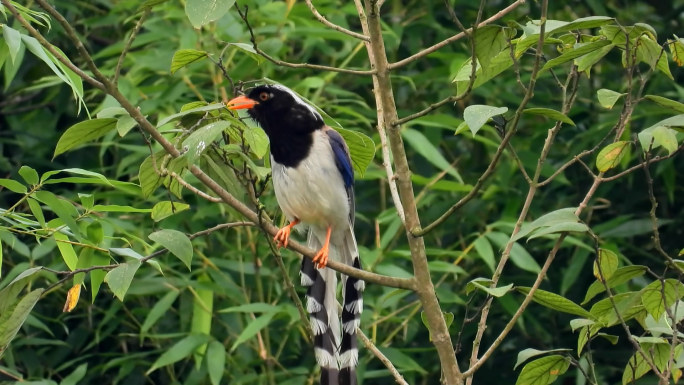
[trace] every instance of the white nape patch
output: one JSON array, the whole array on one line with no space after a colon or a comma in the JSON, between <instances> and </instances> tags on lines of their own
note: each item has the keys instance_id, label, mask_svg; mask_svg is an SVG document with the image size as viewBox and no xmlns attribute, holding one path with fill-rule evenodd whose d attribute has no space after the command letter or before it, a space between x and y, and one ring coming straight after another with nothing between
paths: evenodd
<instances>
[{"instance_id":1,"label":"white nape patch","mask_svg":"<svg viewBox=\"0 0 684 385\"><path fill-rule=\"evenodd\" d=\"M323 120L320 114L309 104L304 101L300 96L295 93L290 89L284 86L278 84L274 84L271 86L288 93L293 97L296 103L306 107L311 113L314 117Z\"/></svg>"},{"instance_id":2,"label":"white nape patch","mask_svg":"<svg viewBox=\"0 0 684 385\"><path fill-rule=\"evenodd\" d=\"M311 318L310 316L310 324L314 335L319 335L323 334L327 331L328 327L326 323L312 316Z\"/></svg>"},{"instance_id":3,"label":"white nape patch","mask_svg":"<svg viewBox=\"0 0 684 385\"><path fill-rule=\"evenodd\" d=\"M340 368L352 367L356 367L358 363L358 351L355 347L341 354L339 359L340 363Z\"/></svg>"},{"instance_id":4,"label":"white nape patch","mask_svg":"<svg viewBox=\"0 0 684 385\"><path fill-rule=\"evenodd\" d=\"M308 275L300 272L301 286L307 287L309 286L313 286L314 282Z\"/></svg>"},{"instance_id":5,"label":"white nape patch","mask_svg":"<svg viewBox=\"0 0 684 385\"><path fill-rule=\"evenodd\" d=\"M354 288L360 292L364 291L365 289L365 281L361 280L359 280L354 284Z\"/></svg>"},{"instance_id":6,"label":"white nape patch","mask_svg":"<svg viewBox=\"0 0 684 385\"><path fill-rule=\"evenodd\" d=\"M319 312L322 308L322 306L315 298L307 296L307 312L310 313L314 313Z\"/></svg>"},{"instance_id":7,"label":"white nape patch","mask_svg":"<svg viewBox=\"0 0 684 385\"><path fill-rule=\"evenodd\" d=\"M317 363L322 367L329 368L338 368L338 363L334 356L325 350L320 348L314 348L315 355Z\"/></svg>"},{"instance_id":8,"label":"white nape patch","mask_svg":"<svg viewBox=\"0 0 684 385\"><path fill-rule=\"evenodd\" d=\"M359 314L362 312L363 308L363 300L364 299L360 298L356 300L349 303L345 305L345 309L349 312L353 314Z\"/></svg>"},{"instance_id":9,"label":"white nape patch","mask_svg":"<svg viewBox=\"0 0 684 385\"><path fill-rule=\"evenodd\" d=\"M345 322L343 325L343 329L346 334L355 334L360 324L360 319L356 318L351 321Z\"/></svg>"}]
</instances>

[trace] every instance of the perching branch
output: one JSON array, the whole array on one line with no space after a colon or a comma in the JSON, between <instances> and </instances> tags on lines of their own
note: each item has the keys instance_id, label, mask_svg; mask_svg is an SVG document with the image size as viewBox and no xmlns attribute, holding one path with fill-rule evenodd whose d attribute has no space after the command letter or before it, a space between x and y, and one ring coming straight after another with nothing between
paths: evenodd
<instances>
[{"instance_id":1,"label":"perching branch","mask_svg":"<svg viewBox=\"0 0 684 385\"><path fill-rule=\"evenodd\" d=\"M365 35L357 33L335 24L329 21L322 15L318 11L313 4L311 0L305 0L305 1L315 18L323 24L330 28L345 34L364 41L370 41L369 37Z\"/></svg>"},{"instance_id":2,"label":"perching branch","mask_svg":"<svg viewBox=\"0 0 684 385\"><path fill-rule=\"evenodd\" d=\"M357 328L357 334L361 339L365 347L382 362L392 375L397 383L403 385L408 385L408 384L392 363L373 343L363 332L363 331Z\"/></svg>"},{"instance_id":3,"label":"perching branch","mask_svg":"<svg viewBox=\"0 0 684 385\"><path fill-rule=\"evenodd\" d=\"M347 69L329 66L304 63L292 63L273 58L258 47L254 33L254 32L248 20L248 6L245 5L244 14L237 3L236 3L235 7L248 29L250 36L250 40L255 51L258 54L274 64L281 66L293 68L304 68L325 71L337 72L358 75L363 75L365 76L374 74L376 70L359 70Z\"/></svg>"}]
</instances>

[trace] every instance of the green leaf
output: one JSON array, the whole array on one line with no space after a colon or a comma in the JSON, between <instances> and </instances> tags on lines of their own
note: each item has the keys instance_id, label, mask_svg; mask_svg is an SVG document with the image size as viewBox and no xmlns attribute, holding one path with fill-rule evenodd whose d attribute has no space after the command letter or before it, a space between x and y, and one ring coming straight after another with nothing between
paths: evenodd
<instances>
[{"instance_id":1,"label":"green leaf","mask_svg":"<svg viewBox=\"0 0 684 385\"><path fill-rule=\"evenodd\" d=\"M270 321L277 313L276 311L272 311L263 314L255 319L249 322L248 324L239 335L232 346L230 350L232 352L240 345L254 336L261 330L268 325Z\"/></svg>"},{"instance_id":2,"label":"green leaf","mask_svg":"<svg viewBox=\"0 0 684 385\"><path fill-rule=\"evenodd\" d=\"M490 25L477 28L475 35L475 47L477 60L482 67L487 67L492 59L494 57L504 50L508 51L507 33L508 28L504 28L499 26Z\"/></svg>"},{"instance_id":3,"label":"green leaf","mask_svg":"<svg viewBox=\"0 0 684 385\"><path fill-rule=\"evenodd\" d=\"M543 215L532 222L523 224L518 233L512 237L511 241L516 241L523 238L538 229L566 223L576 223L580 221L575 212L577 208L571 207L558 209Z\"/></svg>"},{"instance_id":4,"label":"green leaf","mask_svg":"<svg viewBox=\"0 0 684 385\"><path fill-rule=\"evenodd\" d=\"M42 202L50 208L61 220L77 237L81 237L80 228L76 222L76 218L79 214L75 207L68 201L59 198L49 191L41 190L33 194L34 198Z\"/></svg>"},{"instance_id":5,"label":"green leaf","mask_svg":"<svg viewBox=\"0 0 684 385\"><path fill-rule=\"evenodd\" d=\"M663 107L668 108L675 111L679 113L684 113L684 104L664 97L656 95L644 95L644 99L650 100Z\"/></svg>"},{"instance_id":6,"label":"green leaf","mask_svg":"<svg viewBox=\"0 0 684 385\"><path fill-rule=\"evenodd\" d=\"M125 263L121 264L106 274L104 281L109 285L110 289L119 300L123 301L125 295L141 263L138 259L134 259Z\"/></svg>"},{"instance_id":7,"label":"green leaf","mask_svg":"<svg viewBox=\"0 0 684 385\"><path fill-rule=\"evenodd\" d=\"M585 72L589 75L591 67L594 65L609 53L615 46L614 44L610 44L597 50L591 52L576 59L575 62L578 68L578 72Z\"/></svg>"},{"instance_id":8,"label":"green leaf","mask_svg":"<svg viewBox=\"0 0 684 385\"><path fill-rule=\"evenodd\" d=\"M680 67L684 65L684 39L678 38L675 36L675 40L668 41L667 44L670 50L672 57L673 61Z\"/></svg>"},{"instance_id":9,"label":"green leaf","mask_svg":"<svg viewBox=\"0 0 684 385\"><path fill-rule=\"evenodd\" d=\"M20 168L18 172L26 182L30 185L34 185L38 184L39 180L38 173L32 168L28 166L25 165Z\"/></svg>"},{"instance_id":10,"label":"green leaf","mask_svg":"<svg viewBox=\"0 0 684 385\"><path fill-rule=\"evenodd\" d=\"M166 154L163 150L147 157L141 164L139 169L138 178L140 182L142 197L147 198L163 183L163 179L159 174L162 162Z\"/></svg>"},{"instance_id":11,"label":"green leaf","mask_svg":"<svg viewBox=\"0 0 684 385\"><path fill-rule=\"evenodd\" d=\"M510 284L505 286L493 288L492 289L489 285L493 282L489 279L483 278L475 278L469 282L466 286L466 294L470 293L476 289L482 290L495 297L501 297L507 293L512 290L513 284Z\"/></svg>"},{"instance_id":12,"label":"green leaf","mask_svg":"<svg viewBox=\"0 0 684 385\"><path fill-rule=\"evenodd\" d=\"M187 0L185 7L185 12L194 28L199 28L209 23L219 19L228 12L235 2L235 0Z\"/></svg>"},{"instance_id":13,"label":"green leaf","mask_svg":"<svg viewBox=\"0 0 684 385\"><path fill-rule=\"evenodd\" d=\"M360 132L339 128L335 128L344 139L348 146L354 170L359 176L363 177L368 166L374 158L375 154L375 144L370 137Z\"/></svg>"},{"instance_id":14,"label":"green leaf","mask_svg":"<svg viewBox=\"0 0 684 385\"><path fill-rule=\"evenodd\" d=\"M555 381L559 375L561 375L565 373L569 367L570 363L569 359L560 355L550 355L527 363L523 368L516 382L516 385L546 385Z\"/></svg>"},{"instance_id":15,"label":"green leaf","mask_svg":"<svg viewBox=\"0 0 684 385\"><path fill-rule=\"evenodd\" d=\"M0 186L1 186L8 189L13 192L20 194L24 194L28 191L26 187L27 186L25 186L19 182L12 179L0 178Z\"/></svg>"},{"instance_id":16,"label":"green leaf","mask_svg":"<svg viewBox=\"0 0 684 385\"><path fill-rule=\"evenodd\" d=\"M568 299L557 294L539 289L535 291L532 297L533 301L550 309L587 318L592 318L593 315L579 305ZM529 287L517 287L516 289L520 292L526 295L530 292L531 288Z\"/></svg>"},{"instance_id":17,"label":"green leaf","mask_svg":"<svg viewBox=\"0 0 684 385\"><path fill-rule=\"evenodd\" d=\"M642 289L642 303L647 312L657 321L664 314L666 309L670 307L678 300L684 296L684 285L679 281L672 279L667 279L663 282L658 279Z\"/></svg>"},{"instance_id":18,"label":"green leaf","mask_svg":"<svg viewBox=\"0 0 684 385\"><path fill-rule=\"evenodd\" d=\"M9 309L17 300L21 291L35 278L34 275L38 273L42 270L42 267L32 267L34 268L29 268L23 271L19 274L8 284L0 292L0 316L9 313Z\"/></svg>"},{"instance_id":19,"label":"green leaf","mask_svg":"<svg viewBox=\"0 0 684 385\"><path fill-rule=\"evenodd\" d=\"M608 89L599 89L597 92L598 101L601 106L607 109L612 109L613 105L623 96L627 94L623 93L619 93Z\"/></svg>"},{"instance_id":20,"label":"green leaf","mask_svg":"<svg viewBox=\"0 0 684 385\"><path fill-rule=\"evenodd\" d=\"M168 201L162 201L155 204L151 211L151 216L154 221L157 222L168 217L189 209L190 205L185 203Z\"/></svg>"},{"instance_id":21,"label":"green leaf","mask_svg":"<svg viewBox=\"0 0 684 385\"><path fill-rule=\"evenodd\" d=\"M641 292L627 292L614 295L612 298L606 298L599 301L592 306L590 310L593 319L597 319L601 321L604 326L608 327L616 325L622 321L626 322L628 321L644 310L641 300ZM617 314L621 316L621 321L618 317Z\"/></svg>"},{"instance_id":22,"label":"green leaf","mask_svg":"<svg viewBox=\"0 0 684 385\"><path fill-rule=\"evenodd\" d=\"M513 61L509 50L504 50L492 58L487 67L483 67L477 64L476 79L472 87L474 89L485 83L498 75L513 65ZM471 69L471 59L467 59L462 65L452 82L456 83L457 89L457 95L465 92L470 81Z\"/></svg>"},{"instance_id":23,"label":"green leaf","mask_svg":"<svg viewBox=\"0 0 684 385\"><path fill-rule=\"evenodd\" d=\"M671 80L675 80L670 71L666 53L659 44L655 41L655 37L648 36L647 34L642 34L638 39L636 46L636 59L641 62L645 62L650 66L660 71Z\"/></svg>"},{"instance_id":24,"label":"green leaf","mask_svg":"<svg viewBox=\"0 0 684 385\"><path fill-rule=\"evenodd\" d=\"M13 306L0 314L0 359L10 343L26 320L33 308L40 298L43 292L43 289L35 289L24 296ZM4 289L0 294L4 294ZM16 297L11 298L15 299Z\"/></svg>"},{"instance_id":25,"label":"green leaf","mask_svg":"<svg viewBox=\"0 0 684 385\"><path fill-rule=\"evenodd\" d=\"M540 350L529 348L519 351L517 358L516 364L514 366L514 370L521 364L531 358L537 356L551 353L560 352L568 352L572 349L560 349L544 350Z\"/></svg>"},{"instance_id":26,"label":"green leaf","mask_svg":"<svg viewBox=\"0 0 684 385\"><path fill-rule=\"evenodd\" d=\"M190 64L200 60L208 56L208 52L191 49L182 49L175 52L173 56L171 64L170 71L173 74L178 70ZM187 2L189 3L193 2L191 0ZM218 3L218 0L214 1Z\"/></svg>"},{"instance_id":27,"label":"green leaf","mask_svg":"<svg viewBox=\"0 0 684 385\"><path fill-rule=\"evenodd\" d=\"M164 229L148 235L150 239L158 243L167 249L184 263L190 271L193 254L192 244L189 238L183 233L176 230Z\"/></svg>"},{"instance_id":28,"label":"green leaf","mask_svg":"<svg viewBox=\"0 0 684 385\"><path fill-rule=\"evenodd\" d=\"M87 372L88 363L84 363L80 365L60 382L60 385L77 385L85 376Z\"/></svg>"},{"instance_id":29,"label":"green leaf","mask_svg":"<svg viewBox=\"0 0 684 385\"><path fill-rule=\"evenodd\" d=\"M210 289L201 286L195 290L195 294L193 298L193 307L191 325L191 333L198 334L211 335L211 328L213 312L214 292ZM210 278L205 274L203 274L198 277L198 283L211 283ZM205 354L207 348L207 344L202 344L195 350L201 356Z\"/></svg>"},{"instance_id":30,"label":"green leaf","mask_svg":"<svg viewBox=\"0 0 684 385\"><path fill-rule=\"evenodd\" d=\"M642 377L647 373L652 370L650 365L645 361L641 353L637 352L629 359L623 372L622 381L622 385L634 384L636 380ZM648 343L643 343L641 348L649 354L649 358L655 365L658 369L662 371L669 360L670 352L670 348L669 344L664 344L660 343L656 344Z\"/></svg>"},{"instance_id":31,"label":"green leaf","mask_svg":"<svg viewBox=\"0 0 684 385\"><path fill-rule=\"evenodd\" d=\"M594 275L598 281L608 280L614 275L618 268L618 256L612 251L607 249L599 248L599 253L597 259L594 263L593 270Z\"/></svg>"},{"instance_id":32,"label":"green leaf","mask_svg":"<svg viewBox=\"0 0 684 385\"><path fill-rule=\"evenodd\" d=\"M170 290L160 299L159 299L149 311L142 325L140 330L141 334L147 333L150 329L159 319L167 314L172 305L178 297L180 292L176 290Z\"/></svg>"},{"instance_id":33,"label":"green leaf","mask_svg":"<svg viewBox=\"0 0 684 385\"><path fill-rule=\"evenodd\" d=\"M458 182L463 183L463 181L460 175L454 167L445 159L440 150L427 139L421 132L410 128L402 130L402 136L411 147L422 156L441 171L445 171L457 179Z\"/></svg>"},{"instance_id":34,"label":"green leaf","mask_svg":"<svg viewBox=\"0 0 684 385\"><path fill-rule=\"evenodd\" d=\"M488 239L484 236L480 236L474 241L473 245L476 251L485 264L489 267L490 271L494 272L495 262L495 258L493 249Z\"/></svg>"},{"instance_id":35,"label":"green leaf","mask_svg":"<svg viewBox=\"0 0 684 385\"><path fill-rule=\"evenodd\" d=\"M248 304L240 305L227 308L219 310L220 313L233 313L237 312L252 313L259 313L276 312L280 309L278 306L266 303L250 303Z\"/></svg>"},{"instance_id":36,"label":"green leaf","mask_svg":"<svg viewBox=\"0 0 684 385\"><path fill-rule=\"evenodd\" d=\"M645 266L634 265L632 266L626 266L617 269L607 281L606 285L611 288L618 286L632 279L642 275L648 270ZM604 284L599 281L595 281L588 289L584 299L581 304L586 304L598 294L602 293L605 289Z\"/></svg>"},{"instance_id":37,"label":"green leaf","mask_svg":"<svg viewBox=\"0 0 684 385\"><path fill-rule=\"evenodd\" d=\"M136 208L137 207L118 205L98 205L100 204L92 206L92 211L99 212L108 212L131 213L148 213L152 212L152 209Z\"/></svg>"},{"instance_id":38,"label":"green leaf","mask_svg":"<svg viewBox=\"0 0 684 385\"><path fill-rule=\"evenodd\" d=\"M236 49L245 53L255 61L260 65L267 59L264 58L256 52L252 44L240 43L228 43L228 45L238 48Z\"/></svg>"},{"instance_id":39,"label":"green leaf","mask_svg":"<svg viewBox=\"0 0 684 385\"><path fill-rule=\"evenodd\" d=\"M221 382L225 368L226 354L225 346L218 341L214 340L209 343L205 359L207 363L207 368L210 380L212 385L219 385Z\"/></svg>"},{"instance_id":40,"label":"green leaf","mask_svg":"<svg viewBox=\"0 0 684 385\"><path fill-rule=\"evenodd\" d=\"M117 119L111 118L105 118L103 119L92 119L75 124L66 130L59 139L54 152L53 158L78 146L98 138L102 136L116 127Z\"/></svg>"},{"instance_id":41,"label":"green leaf","mask_svg":"<svg viewBox=\"0 0 684 385\"><path fill-rule=\"evenodd\" d=\"M138 125L137 121L130 116L126 115L121 117L117 119L116 128L118 133L120 137L124 137L131 129Z\"/></svg>"},{"instance_id":42,"label":"green leaf","mask_svg":"<svg viewBox=\"0 0 684 385\"><path fill-rule=\"evenodd\" d=\"M188 335L170 347L155 361L150 369L145 373L148 375L157 369L164 366L170 365L188 357L194 352L197 347L208 342L211 338L206 335Z\"/></svg>"},{"instance_id":43,"label":"green leaf","mask_svg":"<svg viewBox=\"0 0 684 385\"><path fill-rule=\"evenodd\" d=\"M78 258L72 244L66 242L70 241L68 236L62 233L58 232L54 232L53 236L64 261L70 270L75 270L78 262Z\"/></svg>"},{"instance_id":44,"label":"green leaf","mask_svg":"<svg viewBox=\"0 0 684 385\"><path fill-rule=\"evenodd\" d=\"M668 154L672 154L678 148L677 136L677 132L673 129L667 127L663 125L658 126L652 126L642 131L637 135L643 150L646 151L660 147L662 147L668 151Z\"/></svg>"},{"instance_id":45,"label":"green leaf","mask_svg":"<svg viewBox=\"0 0 684 385\"><path fill-rule=\"evenodd\" d=\"M618 141L608 145L601 150L597 156L596 161L596 167L601 172L607 171L617 166L628 152L630 141Z\"/></svg>"},{"instance_id":46,"label":"green leaf","mask_svg":"<svg viewBox=\"0 0 684 385\"><path fill-rule=\"evenodd\" d=\"M212 111L225 108L225 105L222 103L213 103L215 104L204 105L200 107L193 108L181 111L181 112L168 116L157 123L157 128L159 128L170 122L183 117L190 114L206 112Z\"/></svg>"},{"instance_id":47,"label":"green leaf","mask_svg":"<svg viewBox=\"0 0 684 385\"><path fill-rule=\"evenodd\" d=\"M464 120L467 125L474 136L485 123L494 116L501 115L508 111L508 107L496 107L484 105L470 105L464 109Z\"/></svg>"},{"instance_id":48,"label":"green leaf","mask_svg":"<svg viewBox=\"0 0 684 385\"><path fill-rule=\"evenodd\" d=\"M575 126L575 124L569 117L562 113L558 111L552 109L546 108L528 108L522 111L525 114L538 115L547 117L552 119L556 121L559 121Z\"/></svg>"},{"instance_id":49,"label":"green leaf","mask_svg":"<svg viewBox=\"0 0 684 385\"><path fill-rule=\"evenodd\" d=\"M230 127L231 123L227 121L218 121L206 125L199 128L186 138L183 142L183 149L189 164L195 164L203 152L220 136L223 131Z\"/></svg>"},{"instance_id":50,"label":"green leaf","mask_svg":"<svg viewBox=\"0 0 684 385\"><path fill-rule=\"evenodd\" d=\"M16 58L22 46L21 36L20 32L10 27L6 24L2 24L2 28L3 36L9 50L9 54L13 64L17 64L16 62Z\"/></svg>"},{"instance_id":51,"label":"green leaf","mask_svg":"<svg viewBox=\"0 0 684 385\"><path fill-rule=\"evenodd\" d=\"M403 372L406 371L406 372L413 371L424 374L427 374L427 371L417 362L409 355L404 353L400 350L395 348L378 348L390 361L397 368Z\"/></svg>"},{"instance_id":52,"label":"green leaf","mask_svg":"<svg viewBox=\"0 0 684 385\"><path fill-rule=\"evenodd\" d=\"M564 52L561 55L546 62L540 71L540 73L567 62L600 49L611 44L611 42L607 40L599 40L587 43L578 43L572 48Z\"/></svg>"}]
</instances>

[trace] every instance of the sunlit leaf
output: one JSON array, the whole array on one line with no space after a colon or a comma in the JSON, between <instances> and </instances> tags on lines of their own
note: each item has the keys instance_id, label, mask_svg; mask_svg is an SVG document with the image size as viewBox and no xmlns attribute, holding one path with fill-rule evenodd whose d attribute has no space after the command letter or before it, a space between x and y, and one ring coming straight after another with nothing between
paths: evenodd
<instances>
[{"instance_id":1,"label":"sunlit leaf","mask_svg":"<svg viewBox=\"0 0 684 385\"><path fill-rule=\"evenodd\" d=\"M484 124L490 119L495 116L500 115L508 111L508 107L496 107L484 105L470 105L464 109L464 120L474 136Z\"/></svg>"},{"instance_id":2,"label":"sunlit leaf","mask_svg":"<svg viewBox=\"0 0 684 385\"><path fill-rule=\"evenodd\" d=\"M183 233L179 231L170 229L164 229L155 232L149 235L150 239L158 243L167 249L178 258L190 269L193 255L193 248L190 239Z\"/></svg>"},{"instance_id":3,"label":"sunlit leaf","mask_svg":"<svg viewBox=\"0 0 684 385\"><path fill-rule=\"evenodd\" d=\"M76 124L67 129L62 135L59 140L54 151L53 158L78 146L96 139L102 136L116 127L117 119L111 118L105 118L103 119L93 119L84 121Z\"/></svg>"},{"instance_id":4,"label":"sunlit leaf","mask_svg":"<svg viewBox=\"0 0 684 385\"><path fill-rule=\"evenodd\" d=\"M558 355L551 355L531 361L524 366L516 382L516 385L547 385L555 381L559 375L565 374L570 365L570 360L564 356Z\"/></svg>"},{"instance_id":5,"label":"sunlit leaf","mask_svg":"<svg viewBox=\"0 0 684 385\"><path fill-rule=\"evenodd\" d=\"M592 318L592 315L586 310L572 301L564 297L554 293L540 289L537 289L532 297L533 301L551 309L570 314L576 315L587 318ZM518 287L515 289L526 295L530 292L531 288L527 287Z\"/></svg>"},{"instance_id":6,"label":"sunlit leaf","mask_svg":"<svg viewBox=\"0 0 684 385\"><path fill-rule=\"evenodd\" d=\"M597 92L598 101L601 106L610 110L614 105L621 97L625 95L624 93L620 93L607 89L599 89Z\"/></svg>"},{"instance_id":7,"label":"sunlit leaf","mask_svg":"<svg viewBox=\"0 0 684 385\"><path fill-rule=\"evenodd\" d=\"M170 71L173 74L178 70L190 64L198 61L208 56L208 52L191 49L182 49L175 52L173 56L171 64ZM189 0L188 4L196 1ZM219 2L218 0L214 2Z\"/></svg>"},{"instance_id":8,"label":"sunlit leaf","mask_svg":"<svg viewBox=\"0 0 684 385\"><path fill-rule=\"evenodd\" d=\"M211 22L219 19L228 12L235 2L235 0L187 0L185 6L185 12L194 28L199 28Z\"/></svg>"},{"instance_id":9,"label":"sunlit leaf","mask_svg":"<svg viewBox=\"0 0 684 385\"><path fill-rule=\"evenodd\" d=\"M138 259L134 259L121 264L107 273L104 280L107 283L114 294L120 301L123 301L125 295L141 263Z\"/></svg>"},{"instance_id":10,"label":"sunlit leaf","mask_svg":"<svg viewBox=\"0 0 684 385\"><path fill-rule=\"evenodd\" d=\"M597 156L596 161L596 167L601 172L607 171L617 166L628 152L630 141L618 141L608 145L601 150Z\"/></svg>"}]
</instances>

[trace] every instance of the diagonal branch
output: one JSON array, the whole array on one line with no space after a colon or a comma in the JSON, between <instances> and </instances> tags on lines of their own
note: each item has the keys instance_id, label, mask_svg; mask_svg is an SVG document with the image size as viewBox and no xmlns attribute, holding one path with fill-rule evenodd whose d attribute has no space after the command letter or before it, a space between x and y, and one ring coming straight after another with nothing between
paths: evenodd
<instances>
[{"instance_id":1,"label":"diagonal branch","mask_svg":"<svg viewBox=\"0 0 684 385\"><path fill-rule=\"evenodd\" d=\"M151 12L151 8L148 7L144 9L143 13L136 24L129 37L123 50L120 55L118 59L113 78L113 82L115 85L118 84L118 80L120 75L121 68L124 60L140 30L143 24Z\"/></svg>"},{"instance_id":2,"label":"diagonal branch","mask_svg":"<svg viewBox=\"0 0 684 385\"><path fill-rule=\"evenodd\" d=\"M438 50L443 47L466 36L468 33L472 32L472 28L459 33L450 37L411 56L394 63L389 64L389 69L392 70L402 67L418 59ZM519 6L526 2L523 0L516 0L516 1L491 17L481 22L478 26L483 26L491 23L501 18L512 11Z\"/></svg>"},{"instance_id":3,"label":"diagonal branch","mask_svg":"<svg viewBox=\"0 0 684 385\"><path fill-rule=\"evenodd\" d=\"M328 27L337 31L341 32L345 34L364 41L369 41L370 39L368 36L352 31L328 21L324 16L320 14L313 4L311 0L305 0L307 5L317 20Z\"/></svg>"}]
</instances>

